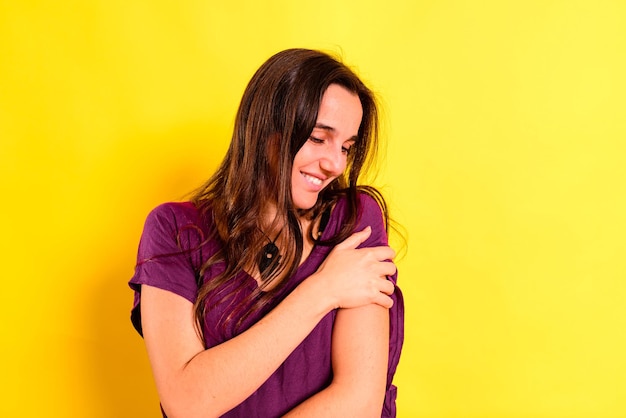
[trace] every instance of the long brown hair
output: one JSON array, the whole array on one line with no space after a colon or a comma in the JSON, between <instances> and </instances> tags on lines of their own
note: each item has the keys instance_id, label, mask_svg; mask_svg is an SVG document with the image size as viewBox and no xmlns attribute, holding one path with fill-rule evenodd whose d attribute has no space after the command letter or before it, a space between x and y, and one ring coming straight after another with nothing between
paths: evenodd
<instances>
[{"instance_id":1,"label":"long brown hair","mask_svg":"<svg viewBox=\"0 0 626 418\"><path fill-rule=\"evenodd\" d=\"M328 240L321 242L312 237L312 230L306 231L318 245L336 245L352 233L358 220L358 181L361 171L368 166L375 156L378 140L378 112L374 95L350 68L326 53L304 49L290 49L275 54L257 70L244 92L236 117L231 143L223 162L210 180L197 190L192 198L203 219L214 225L217 237L221 242L221 250L204 263L200 276L213 264L220 262L225 264L225 272L202 284L195 305L195 314L199 332L204 329L204 319L208 310L230 297L215 291L233 280L244 268L254 265L267 238L263 231L269 225L261 223L269 204L277 211L270 228L281 228L281 243L288 243L282 246L280 267L270 277L265 278L247 302L232 307L228 320L239 315L238 326L252 312L266 305L296 270L303 252L303 232L297 219L303 215L315 220L342 195L347 197L346 218L340 231ZM356 143L351 147L346 170L320 193L316 204L310 210L300 211L294 207L291 195L292 163L297 152L309 138L314 128L323 94L331 84L337 84L358 95L363 109L363 115ZM364 188L380 202L386 217L386 209L381 196L370 188ZM232 287L231 294L243 288L243 283ZM240 312L247 307L254 300L251 310Z\"/></svg>"}]
</instances>

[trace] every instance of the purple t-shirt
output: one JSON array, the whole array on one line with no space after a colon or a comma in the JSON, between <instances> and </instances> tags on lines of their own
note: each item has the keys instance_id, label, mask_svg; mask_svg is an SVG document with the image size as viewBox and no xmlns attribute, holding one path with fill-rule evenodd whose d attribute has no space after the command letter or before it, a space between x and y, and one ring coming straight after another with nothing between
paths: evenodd
<instances>
[{"instance_id":1,"label":"purple t-shirt","mask_svg":"<svg viewBox=\"0 0 626 418\"><path fill-rule=\"evenodd\" d=\"M203 224L194 205L190 202L161 204L148 215L140 242L135 273L129 284L135 292L131 318L134 326L141 334L141 322L139 305L141 284L145 284L173 292L192 302L196 300L199 282L210 280L224 270L223 264L215 264L200 277L200 266L219 249L219 241L214 239L205 240L213 233L213 226ZM273 374L248 398L222 417L279 417L330 384L332 377L331 350L331 338L336 309L324 317L312 331ZM223 315L228 305L228 301L210 310L205 321L204 337L207 349L217 345L248 329L281 301L300 283L316 271L332 248L316 245L310 254L284 286L266 307L250 316L237 328L237 320L228 321L224 327ZM404 334L404 307L401 291L397 286L393 295L394 305L389 311L390 321L390 338L386 396L381 417L396 417L396 387L391 383L399 360ZM380 208L373 198L361 193L360 198L360 215L356 231L371 225L372 234L360 247L387 245L387 237ZM233 296L235 303L240 302L257 288L257 282L243 271L229 285L240 288ZM346 202L341 198L332 211L328 224L321 238L326 239L339 231L345 214ZM395 283L398 275L389 278Z\"/></svg>"}]
</instances>

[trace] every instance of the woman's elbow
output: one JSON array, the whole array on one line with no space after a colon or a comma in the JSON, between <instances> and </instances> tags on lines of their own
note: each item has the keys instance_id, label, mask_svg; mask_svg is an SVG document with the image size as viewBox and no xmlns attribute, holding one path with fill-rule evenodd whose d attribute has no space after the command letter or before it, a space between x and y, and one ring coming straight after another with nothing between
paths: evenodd
<instances>
[{"instance_id":1,"label":"woman's elbow","mask_svg":"<svg viewBox=\"0 0 626 418\"><path fill-rule=\"evenodd\" d=\"M216 418L227 412L216 403L209 403L200 397L190 397L183 393L169 392L171 393L159 393L161 406L165 414L168 418Z\"/></svg>"},{"instance_id":2,"label":"woman's elbow","mask_svg":"<svg viewBox=\"0 0 626 418\"><path fill-rule=\"evenodd\" d=\"M179 404L173 403L168 403L162 402L161 405L162 408L168 418L217 418L225 412L220 413L209 409L200 409Z\"/></svg>"},{"instance_id":3,"label":"woman's elbow","mask_svg":"<svg viewBox=\"0 0 626 418\"><path fill-rule=\"evenodd\" d=\"M362 390L352 386L346 394L346 399L350 412L350 416L362 418L380 418L383 409L385 394L384 390Z\"/></svg>"},{"instance_id":4,"label":"woman's elbow","mask_svg":"<svg viewBox=\"0 0 626 418\"><path fill-rule=\"evenodd\" d=\"M384 395L383 398L379 400L378 398L365 400L362 404L358 414L355 414L355 416L366 418L380 418L383 409L384 399Z\"/></svg>"}]
</instances>

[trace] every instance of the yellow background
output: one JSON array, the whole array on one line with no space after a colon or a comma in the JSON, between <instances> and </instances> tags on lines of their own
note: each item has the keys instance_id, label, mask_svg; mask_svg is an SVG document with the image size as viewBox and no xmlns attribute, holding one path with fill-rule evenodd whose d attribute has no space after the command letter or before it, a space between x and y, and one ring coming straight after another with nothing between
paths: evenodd
<instances>
[{"instance_id":1,"label":"yellow background","mask_svg":"<svg viewBox=\"0 0 626 418\"><path fill-rule=\"evenodd\" d=\"M381 96L385 109L384 133L389 145L377 181L391 201L394 217L406 228L409 246L399 263L401 284L406 296L406 343L397 377L399 418L504 417L626 418L626 168L626 3L619 1L500 1L289 1L58 1L0 0L0 79L1 273L0 417L136 417L160 414L143 346L128 320L132 294L126 284L133 271L136 248L145 216L159 202L178 199L209 176L225 152L238 100L253 71L274 52L296 45L339 52Z\"/></svg>"}]
</instances>

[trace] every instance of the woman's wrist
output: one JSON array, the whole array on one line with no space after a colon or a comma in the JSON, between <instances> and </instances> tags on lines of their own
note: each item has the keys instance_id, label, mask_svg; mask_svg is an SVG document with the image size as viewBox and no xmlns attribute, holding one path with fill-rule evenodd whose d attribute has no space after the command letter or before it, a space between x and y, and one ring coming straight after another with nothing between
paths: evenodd
<instances>
[{"instance_id":1,"label":"woman's wrist","mask_svg":"<svg viewBox=\"0 0 626 418\"><path fill-rule=\"evenodd\" d=\"M329 291L319 276L324 273L315 272L300 284L293 292L302 297L302 303L306 306L309 312L313 312L319 315L320 319L332 310L337 308L338 303Z\"/></svg>"}]
</instances>

